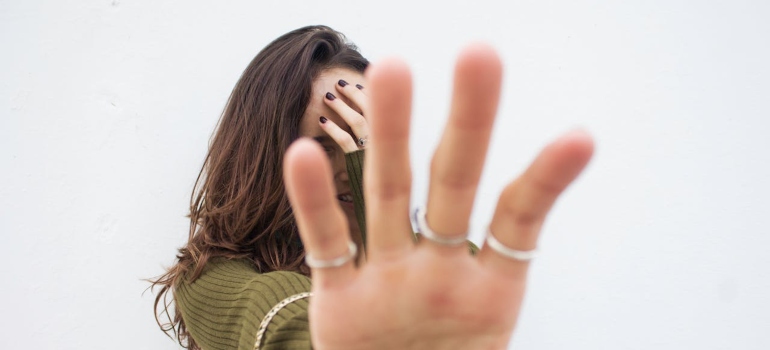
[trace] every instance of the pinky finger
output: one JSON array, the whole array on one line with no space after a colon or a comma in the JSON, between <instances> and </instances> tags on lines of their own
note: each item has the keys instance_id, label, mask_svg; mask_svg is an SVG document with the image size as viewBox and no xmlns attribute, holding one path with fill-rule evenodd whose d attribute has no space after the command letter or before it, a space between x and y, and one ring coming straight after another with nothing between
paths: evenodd
<instances>
[{"instance_id":1,"label":"pinky finger","mask_svg":"<svg viewBox=\"0 0 770 350\"><path fill-rule=\"evenodd\" d=\"M593 152L593 140L586 132L574 131L565 135L545 148L525 172L516 180L505 188L499 200L489 231L500 243L509 249L527 252L536 248L542 225L552 206L562 192L581 172L589 161ZM528 264L503 256L486 244L482 249L479 257L482 263L515 279L520 280L526 276Z\"/></svg>"},{"instance_id":2,"label":"pinky finger","mask_svg":"<svg viewBox=\"0 0 770 350\"><path fill-rule=\"evenodd\" d=\"M353 152L358 150L358 146L351 135L342 129L334 122L324 117L320 117L319 123L321 127L341 148L345 153Z\"/></svg>"}]
</instances>

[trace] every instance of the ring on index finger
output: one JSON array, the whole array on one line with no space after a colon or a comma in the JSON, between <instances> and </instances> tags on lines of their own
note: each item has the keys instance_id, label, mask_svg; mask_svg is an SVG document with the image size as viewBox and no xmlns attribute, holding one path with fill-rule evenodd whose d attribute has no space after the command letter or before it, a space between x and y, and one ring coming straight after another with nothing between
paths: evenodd
<instances>
[{"instance_id":1,"label":"ring on index finger","mask_svg":"<svg viewBox=\"0 0 770 350\"><path fill-rule=\"evenodd\" d=\"M448 246L457 246L466 244L467 238L467 234L462 234L461 236L453 237L445 237L433 231L428 225L426 218L426 210L421 207L417 207L414 212L413 217L418 227L418 230L421 235L427 239L438 244Z\"/></svg>"}]
</instances>

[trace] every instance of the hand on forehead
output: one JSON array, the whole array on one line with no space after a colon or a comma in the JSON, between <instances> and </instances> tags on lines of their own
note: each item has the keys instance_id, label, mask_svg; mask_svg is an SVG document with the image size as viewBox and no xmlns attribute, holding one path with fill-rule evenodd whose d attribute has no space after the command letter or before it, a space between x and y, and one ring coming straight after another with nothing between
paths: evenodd
<instances>
[{"instance_id":1,"label":"hand on forehead","mask_svg":"<svg viewBox=\"0 0 770 350\"><path fill-rule=\"evenodd\" d=\"M312 96L307 108L305 119L310 119L314 124L320 116L324 116L346 130L351 131L341 116L324 102L327 93L331 93L336 99L340 99L346 103L349 107L361 113L360 108L353 103L345 96L338 92L336 85L342 80L349 84L354 85L358 84L365 85L365 79L363 75L357 72L348 69L338 68L334 68L322 72L313 84Z\"/></svg>"},{"instance_id":2,"label":"hand on forehead","mask_svg":"<svg viewBox=\"0 0 770 350\"><path fill-rule=\"evenodd\" d=\"M328 138L327 131L323 131L318 119L330 120L336 130L332 133L348 133L353 141L359 136L354 135L356 127L351 128L350 121L361 124L359 119L363 114L364 102L360 100L363 95L360 89L365 85L365 78L362 74L350 69L340 68L333 68L324 71L314 80L310 100L300 123L300 136ZM351 87L356 95L356 101L350 100ZM348 139L340 134L335 137ZM362 129L359 124L358 129Z\"/></svg>"}]
</instances>

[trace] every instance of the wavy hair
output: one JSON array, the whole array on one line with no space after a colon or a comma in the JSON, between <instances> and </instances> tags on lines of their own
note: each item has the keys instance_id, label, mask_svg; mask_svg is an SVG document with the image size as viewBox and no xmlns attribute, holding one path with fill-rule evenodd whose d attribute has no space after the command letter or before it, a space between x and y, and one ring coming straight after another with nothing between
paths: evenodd
<instances>
[{"instance_id":1,"label":"wavy hair","mask_svg":"<svg viewBox=\"0 0 770 350\"><path fill-rule=\"evenodd\" d=\"M261 50L245 69L233 90L210 141L209 149L191 195L190 210L190 227L188 241L178 252L175 263L162 275L150 281L151 288L160 287L154 306L156 322L165 333L176 338L187 349L200 349L189 333L180 312L173 305L175 287L181 283L190 283L199 277L211 258L248 259L260 273L283 270L309 275L310 271L304 264L304 251L283 182L282 166L285 150L299 136L299 124L310 100L313 82L322 71L333 68L344 68L363 73L369 63L342 34L326 26L308 26L290 32L278 38Z\"/></svg>"}]
</instances>

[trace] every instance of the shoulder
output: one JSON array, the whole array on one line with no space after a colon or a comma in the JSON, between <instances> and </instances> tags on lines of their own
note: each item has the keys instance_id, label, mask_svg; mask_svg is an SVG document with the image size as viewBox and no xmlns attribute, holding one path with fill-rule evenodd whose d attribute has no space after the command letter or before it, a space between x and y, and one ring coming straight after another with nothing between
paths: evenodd
<instances>
[{"instance_id":1,"label":"shoulder","mask_svg":"<svg viewBox=\"0 0 770 350\"><path fill-rule=\"evenodd\" d=\"M241 348L254 345L260 324L267 314L282 301L295 295L309 292L311 288L310 279L302 274L284 271L278 271L259 274L248 260L215 259L208 263L200 277L193 281L184 282L177 287L174 294L175 302L180 311L189 331L195 340L202 344L214 344L225 345L225 348ZM296 300L291 307L281 313L286 314L282 319L293 316L286 313L294 314L306 320L307 300Z\"/></svg>"},{"instance_id":2,"label":"shoulder","mask_svg":"<svg viewBox=\"0 0 770 350\"><path fill-rule=\"evenodd\" d=\"M239 301L243 303L270 303L270 307L285 298L298 293L309 292L311 288L310 278L297 273L285 271L277 271L266 273L260 273L256 271L251 263L244 259L214 259L208 263L202 274L196 280L184 282L177 288L177 294L188 295L192 297L199 296L204 296L209 299L209 303ZM194 304L196 300L189 300Z\"/></svg>"}]
</instances>

